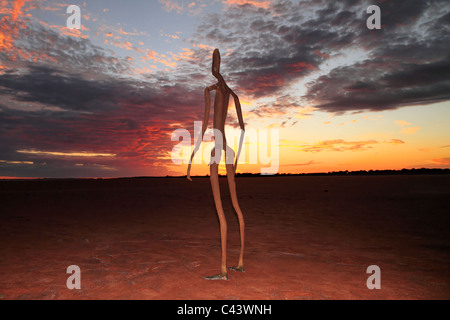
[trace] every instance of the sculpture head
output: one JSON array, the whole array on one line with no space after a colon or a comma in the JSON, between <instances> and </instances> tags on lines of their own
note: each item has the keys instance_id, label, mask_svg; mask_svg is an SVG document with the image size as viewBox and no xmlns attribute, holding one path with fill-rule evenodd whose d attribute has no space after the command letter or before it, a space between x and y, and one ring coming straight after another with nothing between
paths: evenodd
<instances>
[{"instance_id":1,"label":"sculpture head","mask_svg":"<svg viewBox=\"0 0 450 320\"><path fill-rule=\"evenodd\" d=\"M220 74L220 66L221 60L220 53L218 49L215 49L213 53L212 73L215 77L218 74Z\"/></svg>"}]
</instances>

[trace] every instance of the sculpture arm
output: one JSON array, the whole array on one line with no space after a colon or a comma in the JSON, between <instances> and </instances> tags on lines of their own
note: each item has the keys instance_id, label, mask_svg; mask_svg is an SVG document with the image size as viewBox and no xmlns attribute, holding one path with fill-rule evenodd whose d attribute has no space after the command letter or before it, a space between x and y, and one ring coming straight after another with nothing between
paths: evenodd
<instances>
[{"instance_id":1,"label":"sculpture arm","mask_svg":"<svg viewBox=\"0 0 450 320\"><path fill-rule=\"evenodd\" d=\"M239 123L241 130L241 132L239 146L235 161L234 167L234 171L236 172L238 159L239 159L241 152L244 139L245 130L245 126L243 118L241 105L238 97L230 88L230 92L234 99L234 103L235 105Z\"/></svg>"},{"instance_id":2,"label":"sculpture arm","mask_svg":"<svg viewBox=\"0 0 450 320\"><path fill-rule=\"evenodd\" d=\"M210 92L217 89L217 85L212 85L212 86L205 88L204 94L205 98L205 109L204 118L203 122L201 135L199 136L197 141L190 159L187 171L187 179L191 181L192 181L191 176L190 178L191 164L193 159L195 155L199 148L202 141L208 125L210 113L211 100L210 97Z\"/></svg>"},{"instance_id":3,"label":"sculpture arm","mask_svg":"<svg viewBox=\"0 0 450 320\"><path fill-rule=\"evenodd\" d=\"M242 131L245 131L245 125L243 119L242 110L240 102L238 96L231 90L230 90L233 97L236 109L237 114L240 127Z\"/></svg>"}]
</instances>

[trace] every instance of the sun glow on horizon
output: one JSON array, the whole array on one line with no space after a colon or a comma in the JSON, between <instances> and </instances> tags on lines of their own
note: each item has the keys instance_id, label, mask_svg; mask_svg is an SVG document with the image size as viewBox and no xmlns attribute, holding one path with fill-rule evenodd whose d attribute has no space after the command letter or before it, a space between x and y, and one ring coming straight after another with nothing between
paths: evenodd
<instances>
[{"instance_id":1,"label":"sun glow on horizon","mask_svg":"<svg viewBox=\"0 0 450 320\"><path fill-rule=\"evenodd\" d=\"M69 157L116 157L116 154L103 153L83 152L54 152L50 151L28 150L17 150L18 153L34 155L52 156Z\"/></svg>"}]
</instances>

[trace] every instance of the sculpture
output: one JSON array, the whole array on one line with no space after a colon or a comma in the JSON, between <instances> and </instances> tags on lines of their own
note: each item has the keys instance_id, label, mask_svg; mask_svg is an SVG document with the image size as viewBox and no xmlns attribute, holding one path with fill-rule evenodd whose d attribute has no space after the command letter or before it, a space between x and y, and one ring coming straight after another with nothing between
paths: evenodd
<instances>
[{"instance_id":1,"label":"sculpture","mask_svg":"<svg viewBox=\"0 0 450 320\"><path fill-rule=\"evenodd\" d=\"M221 238L221 248L222 252L221 273L216 275L205 277L208 280L228 280L226 264L227 230L227 223L225 217L220 194L218 169L222 150L225 151L227 178L233 206L238 216L240 231L240 242L241 247L238 265L228 268L231 270L245 272L243 262L245 224L242 212L239 206L236 189L235 178L237 163L242 145L243 135L245 129L240 102L238 97L227 85L220 72L220 67L221 59L219 50L215 49L213 53L212 74L219 82L206 88L204 92L205 98L205 113L202 128L202 133L197 142L189 163L187 173L187 178L191 181L190 173L192 160L202 140L208 125L211 101L210 95L211 91L215 91L214 114L213 128L217 130L222 134L219 140L215 135L215 146L212 150L211 154L210 171L210 179L217 213L219 218ZM236 110L241 131L241 137L239 149L236 159L233 165L235 154L232 148L227 146L225 134L225 122L227 114L230 95L233 97ZM216 152L220 153L216 157Z\"/></svg>"}]
</instances>

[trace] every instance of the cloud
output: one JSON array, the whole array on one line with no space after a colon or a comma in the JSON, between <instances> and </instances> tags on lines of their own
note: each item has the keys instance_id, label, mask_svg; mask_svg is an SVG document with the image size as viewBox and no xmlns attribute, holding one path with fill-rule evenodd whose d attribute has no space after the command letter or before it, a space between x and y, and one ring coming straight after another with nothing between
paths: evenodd
<instances>
[{"instance_id":1,"label":"cloud","mask_svg":"<svg viewBox=\"0 0 450 320\"><path fill-rule=\"evenodd\" d=\"M201 13L204 7L208 4L208 5L214 1L200 1L196 0L197 3L193 1L177 0L158 0L164 10L168 12L174 12L178 14L187 13L197 15Z\"/></svg>"},{"instance_id":2,"label":"cloud","mask_svg":"<svg viewBox=\"0 0 450 320\"><path fill-rule=\"evenodd\" d=\"M216 47L231 49L232 53L224 61L224 72L233 84L247 96L261 98L283 95L299 81L308 77L312 79L308 85L302 104L312 105L319 110L337 114L366 110L375 111L389 110L407 106L446 101L450 100L450 46L450 36L446 28L450 20L450 11L446 1L411 1L381 2L383 30L369 31L365 24L367 17L365 10L371 3L367 1L344 1L340 2L308 1L297 2L289 1L274 1L260 6L252 5L251 1L227 1L232 5L223 13L210 15L200 24L196 36L197 41ZM326 72L323 67L332 60L355 48L364 49L367 58L337 66Z\"/></svg>"},{"instance_id":3,"label":"cloud","mask_svg":"<svg viewBox=\"0 0 450 320\"><path fill-rule=\"evenodd\" d=\"M440 158L429 160L426 162L428 163L446 167L450 166L450 157L446 157L448 158Z\"/></svg>"},{"instance_id":4,"label":"cloud","mask_svg":"<svg viewBox=\"0 0 450 320\"><path fill-rule=\"evenodd\" d=\"M368 32L362 28L359 29L359 36L355 41L367 49L369 58L349 66L336 67L330 73L319 78L315 83L311 83L306 97L316 102L316 107L322 111L341 113L349 111L364 110L379 111L420 104L428 104L450 100L450 94L447 89L450 84L450 50L446 44L450 39L448 32L442 26L448 24L450 20L449 9L443 1L428 2L420 1L401 1L394 4L385 2L381 4L384 28L379 32Z\"/></svg>"},{"instance_id":5,"label":"cloud","mask_svg":"<svg viewBox=\"0 0 450 320\"><path fill-rule=\"evenodd\" d=\"M248 6L246 5L254 6L258 8L265 8L265 9L269 8L270 4L270 1L262 0L223 0L223 3L229 5Z\"/></svg>"},{"instance_id":6,"label":"cloud","mask_svg":"<svg viewBox=\"0 0 450 320\"><path fill-rule=\"evenodd\" d=\"M281 167L289 167L306 166L320 164L321 164L321 162L317 162L313 160L310 161L306 163L290 164L281 165Z\"/></svg>"},{"instance_id":7,"label":"cloud","mask_svg":"<svg viewBox=\"0 0 450 320\"><path fill-rule=\"evenodd\" d=\"M403 127L404 126L411 125L411 123L409 123L403 120L397 120L399 121L395 121L395 123Z\"/></svg>"},{"instance_id":8,"label":"cloud","mask_svg":"<svg viewBox=\"0 0 450 320\"><path fill-rule=\"evenodd\" d=\"M59 68L60 70L75 73L90 73L93 75L97 74L112 73L120 74L129 70L129 63L127 59L115 57L112 52L108 52L98 46L94 45L89 39L83 38L78 38L66 35L52 29L44 24L38 23L28 23L26 24L22 21L12 22L7 19L0 21L0 29L3 34L9 36L7 43L0 47L0 58L8 69L23 68L32 63L38 67L49 65Z\"/></svg>"},{"instance_id":9,"label":"cloud","mask_svg":"<svg viewBox=\"0 0 450 320\"><path fill-rule=\"evenodd\" d=\"M204 100L203 96L204 84L191 80L203 79L203 75L190 71L197 70L194 63L187 65L187 69L174 76L162 73L145 75L140 78L129 77L133 70L128 58L117 57L114 52L95 45L90 40L62 33L48 24L31 19L19 19L12 21L9 14L0 19L0 56L1 62L0 85L0 158L5 160L0 167L0 175L5 176L85 177L94 176L100 171L126 175L140 174L157 175L165 174L172 162L160 155L168 154L173 146L169 136L178 127L192 129L194 121L202 118ZM175 61L191 61L192 52L184 49L179 53L165 56L154 53L156 62L176 67ZM120 28L120 35L129 35ZM131 44L120 41L132 49ZM206 51L199 47L199 52Z\"/></svg>"},{"instance_id":10,"label":"cloud","mask_svg":"<svg viewBox=\"0 0 450 320\"><path fill-rule=\"evenodd\" d=\"M425 152L436 150L442 149L445 148L450 148L450 145L443 145L445 146L432 147L422 148L418 149L418 151Z\"/></svg>"},{"instance_id":11,"label":"cloud","mask_svg":"<svg viewBox=\"0 0 450 320\"><path fill-rule=\"evenodd\" d=\"M17 150L17 153L27 154L41 156L46 156L67 157L76 157L80 158L87 157L91 158L104 157L113 157L117 156L114 154L110 154L100 153L81 151L83 152L59 152L49 151L29 150Z\"/></svg>"},{"instance_id":12,"label":"cloud","mask_svg":"<svg viewBox=\"0 0 450 320\"><path fill-rule=\"evenodd\" d=\"M332 71L329 75L320 77L309 89L306 97L317 102L316 108L327 112L342 113L347 111L364 110L377 111L395 109L400 107L446 101L450 99L450 93L447 89L450 84L450 61L440 61L422 66L411 64L400 63L399 67L402 71L390 70L386 67L387 61L365 61L349 67L339 67ZM428 82L419 79L433 76L437 76ZM401 72L408 73L408 77L400 76ZM367 72L376 69L380 70L376 72ZM360 80L354 81L355 78Z\"/></svg>"},{"instance_id":13,"label":"cloud","mask_svg":"<svg viewBox=\"0 0 450 320\"><path fill-rule=\"evenodd\" d=\"M102 75L102 80L90 80L79 74L64 72L56 68L29 65L27 71L22 73L13 72L0 76L0 95L9 97L7 103L0 103L0 157L6 161L31 161L35 163L34 170L20 168L22 176L67 176L92 176L97 168L116 176L118 171L125 175L135 175L145 169L148 174L164 174L167 166L171 165L171 159L161 159L161 154L168 154L174 145L170 141L170 134L177 128L193 128L194 121L202 118L203 88L191 88L180 83L173 84L165 78L150 78L145 81ZM14 175L11 168L2 166L0 172L1 176ZM40 107L43 105L56 107L53 109ZM82 158L84 166L74 166L79 163ZM26 108L18 107L25 104Z\"/></svg>"},{"instance_id":14,"label":"cloud","mask_svg":"<svg viewBox=\"0 0 450 320\"><path fill-rule=\"evenodd\" d=\"M417 132L420 128L421 127L408 127L404 128L400 131L404 134L416 134Z\"/></svg>"},{"instance_id":15,"label":"cloud","mask_svg":"<svg viewBox=\"0 0 450 320\"><path fill-rule=\"evenodd\" d=\"M386 141L385 142L385 143L397 145L401 144L405 144L406 143L402 140L398 139L391 139Z\"/></svg>"},{"instance_id":16,"label":"cloud","mask_svg":"<svg viewBox=\"0 0 450 320\"><path fill-rule=\"evenodd\" d=\"M309 116L314 110L313 108L304 106L298 101L298 99L288 94L281 96L277 97L274 101L267 103L260 103L256 105L253 109L248 112L249 117L250 116L254 115L259 118L280 118L283 116L287 116L284 118L289 120L294 117L299 118L305 118Z\"/></svg>"},{"instance_id":17,"label":"cloud","mask_svg":"<svg viewBox=\"0 0 450 320\"><path fill-rule=\"evenodd\" d=\"M14 161L0 160L0 164L5 164L20 165L24 164L28 165L32 165L35 163L31 161Z\"/></svg>"},{"instance_id":18,"label":"cloud","mask_svg":"<svg viewBox=\"0 0 450 320\"><path fill-rule=\"evenodd\" d=\"M178 13L181 13L184 9L185 8L182 2L175 0L158 0L159 2L163 7L166 11L170 12L174 11Z\"/></svg>"},{"instance_id":19,"label":"cloud","mask_svg":"<svg viewBox=\"0 0 450 320\"><path fill-rule=\"evenodd\" d=\"M45 66L32 65L28 65L28 72L22 73L16 72L12 72L5 74L0 77L0 94L15 96L15 100L25 102L35 102L52 106L57 106L65 110L78 111L86 111L93 112L101 110L109 110L114 108L114 102L109 98L112 92L120 87L121 82L110 79L107 81L97 81L87 80L78 74L67 73L67 71Z\"/></svg>"},{"instance_id":20,"label":"cloud","mask_svg":"<svg viewBox=\"0 0 450 320\"><path fill-rule=\"evenodd\" d=\"M255 98L268 97L278 94L289 85L314 71L326 57L317 55L318 48L314 39L321 38L323 42L345 42L337 32L333 32L326 29L320 30L314 27L304 28L299 26L304 18L300 6L285 1L274 7L258 7L253 5L231 6L222 15L213 14L206 18L197 30L196 39L213 47L226 48L232 51L224 61L224 72L233 84L247 95ZM321 50L324 54L328 50Z\"/></svg>"},{"instance_id":21,"label":"cloud","mask_svg":"<svg viewBox=\"0 0 450 320\"><path fill-rule=\"evenodd\" d=\"M375 140L353 141L347 141L343 139L327 140L320 141L310 144L306 144L303 142L295 140L290 140L282 139L280 142L280 147L297 149L299 151L317 153L317 152L332 151L342 152L347 151L366 151L373 148L373 145L376 145L380 143L391 144L396 145L405 144L404 140L396 139L391 139L380 142Z\"/></svg>"},{"instance_id":22,"label":"cloud","mask_svg":"<svg viewBox=\"0 0 450 320\"><path fill-rule=\"evenodd\" d=\"M175 127L192 128L194 120L202 119L204 86L215 81L210 74L212 50L217 47L222 51L224 77L241 98L255 103L246 107L249 119L284 117L280 126L310 115L317 110L336 114L366 110L379 111L449 100L450 59L449 34L450 11L446 1L411 1L381 2L383 30L370 31L365 28L367 1L268 1L220 0L227 7L221 13L199 16L197 32L176 52L160 53L136 46L126 36L143 34L139 32L125 32L121 27L105 29L99 34L102 40L117 41L111 45L133 50L136 59L117 56L115 52L96 45L82 33L70 33L27 15L27 10L37 5L35 1L0 1L0 111L0 159L4 160L1 167L0 175L14 174L12 167L23 166L22 176L44 175L49 176L67 175L82 176L95 173L100 168L124 168L126 173L141 172L142 168L161 173L171 160L162 158L173 148L168 138ZM326 140L315 143L299 145L299 149L305 152L368 150L379 142L372 140L362 141ZM205 1L160 0L160 4L171 13L191 13L204 7ZM350 57L343 65L333 65L333 61L355 48L365 49L364 58L355 60ZM103 159L84 157L82 161L68 154L88 152L117 155ZM171 72L153 72L153 65L135 66L134 61L164 65L171 68ZM420 128L406 123L401 128L412 134ZM17 150L33 150L48 154L17 153ZM401 144L400 139L392 139L386 143ZM299 89L307 79L307 87ZM143 73L138 78L134 71Z\"/></svg>"},{"instance_id":23,"label":"cloud","mask_svg":"<svg viewBox=\"0 0 450 320\"><path fill-rule=\"evenodd\" d=\"M403 120L397 120L399 121L395 121L395 123L403 128L401 131L401 133L406 134L416 134L420 127L416 126L417 127L411 127L411 126L412 124L407 122ZM410 127L406 127L406 126L410 126Z\"/></svg>"},{"instance_id":24,"label":"cloud","mask_svg":"<svg viewBox=\"0 0 450 320\"><path fill-rule=\"evenodd\" d=\"M376 144L379 142L374 140L360 141L346 141L342 139L338 139L336 140L332 140L320 141L316 143L308 145L298 145L300 151L306 152L310 152L314 153L326 151L336 151L340 152L347 151L365 151L372 148L372 145Z\"/></svg>"},{"instance_id":25,"label":"cloud","mask_svg":"<svg viewBox=\"0 0 450 320\"><path fill-rule=\"evenodd\" d=\"M23 14L22 9L22 8L27 1L23 0L17 0L13 2L12 5L11 19L13 22L17 20L17 18Z\"/></svg>"}]
</instances>

